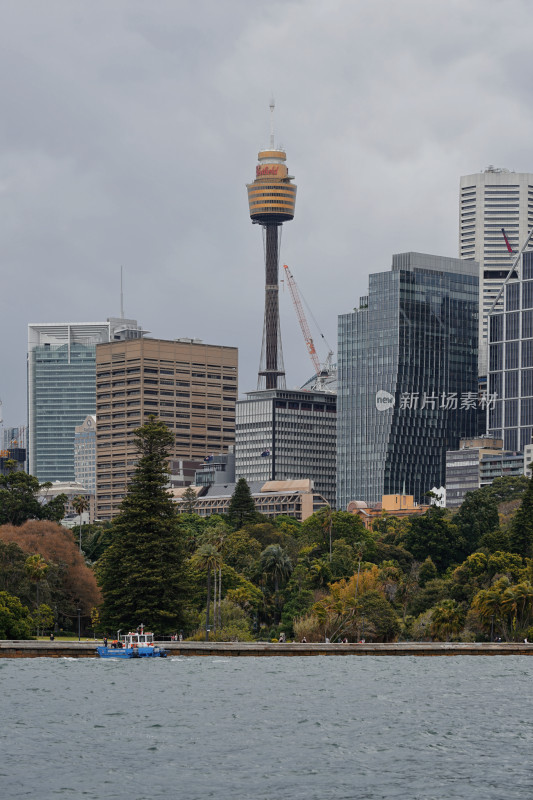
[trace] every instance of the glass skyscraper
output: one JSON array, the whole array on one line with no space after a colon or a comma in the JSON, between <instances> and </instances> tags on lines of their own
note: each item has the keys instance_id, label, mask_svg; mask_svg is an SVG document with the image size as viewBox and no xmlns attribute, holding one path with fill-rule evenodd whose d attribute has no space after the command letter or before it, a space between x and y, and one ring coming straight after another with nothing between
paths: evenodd
<instances>
[{"instance_id":1,"label":"glass skyscraper","mask_svg":"<svg viewBox=\"0 0 533 800\"><path fill-rule=\"evenodd\" d=\"M74 461L74 439L75 427L81 424L88 414L96 414L96 344L112 340L138 338L144 333L136 321L110 317L107 322L89 323L29 324L28 329L28 419L29 441L29 472L41 481L73 481L75 476Z\"/></svg>"},{"instance_id":2,"label":"glass skyscraper","mask_svg":"<svg viewBox=\"0 0 533 800\"><path fill-rule=\"evenodd\" d=\"M504 451L523 452L525 446L531 443L533 431L533 252L525 252L522 256L522 265L519 271L519 278L511 280L504 287L503 308L489 317L489 395L495 399L489 412L488 427L490 435L504 439Z\"/></svg>"},{"instance_id":3,"label":"glass skyscraper","mask_svg":"<svg viewBox=\"0 0 533 800\"><path fill-rule=\"evenodd\" d=\"M352 499L378 503L384 494L409 494L419 503L431 488L443 485L445 480L446 450L459 448L459 439L475 435L479 404L487 401L477 396L478 344L479 270L477 262L409 252L393 256L392 271L370 275L368 296L361 298L359 308L339 317L338 352L337 499L337 507L344 510Z\"/></svg>"}]
</instances>

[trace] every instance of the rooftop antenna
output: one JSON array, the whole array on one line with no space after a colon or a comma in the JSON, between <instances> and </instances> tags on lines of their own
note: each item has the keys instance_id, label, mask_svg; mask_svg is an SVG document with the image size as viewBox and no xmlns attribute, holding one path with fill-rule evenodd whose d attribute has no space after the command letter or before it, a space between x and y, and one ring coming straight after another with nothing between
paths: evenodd
<instances>
[{"instance_id":1,"label":"rooftop antenna","mask_svg":"<svg viewBox=\"0 0 533 800\"><path fill-rule=\"evenodd\" d=\"M121 319L124 319L123 295L123 267L121 264L120 271L120 315Z\"/></svg>"},{"instance_id":2,"label":"rooftop antenna","mask_svg":"<svg viewBox=\"0 0 533 800\"><path fill-rule=\"evenodd\" d=\"M269 103L270 111L270 149L273 150L275 149L274 130L274 118L275 100L273 95L272 95Z\"/></svg>"}]
</instances>

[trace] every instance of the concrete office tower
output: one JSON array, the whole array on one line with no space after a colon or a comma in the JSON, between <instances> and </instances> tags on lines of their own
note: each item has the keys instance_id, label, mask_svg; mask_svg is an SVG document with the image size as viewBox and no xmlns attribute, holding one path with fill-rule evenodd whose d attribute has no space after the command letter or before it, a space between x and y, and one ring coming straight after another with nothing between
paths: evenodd
<instances>
[{"instance_id":1,"label":"concrete office tower","mask_svg":"<svg viewBox=\"0 0 533 800\"><path fill-rule=\"evenodd\" d=\"M237 391L238 352L236 348L202 344L199 340L183 339L168 341L153 339L141 339L137 341L117 342L99 345L96 349L97 464L97 518L109 521L117 512L138 458L134 443L134 431L152 415L163 421L175 435L175 446L169 462L172 469L176 458L181 473L187 468L190 475L189 484L194 480L194 472L209 454L228 450L235 442L235 407Z\"/></svg>"},{"instance_id":2,"label":"concrete office tower","mask_svg":"<svg viewBox=\"0 0 533 800\"><path fill-rule=\"evenodd\" d=\"M493 400L488 417L488 431L491 436L504 439L504 451L523 452L526 445L532 443L533 425L533 252L525 252L518 267L518 279L511 280L505 285L503 293L503 308L489 317L489 368L488 379L489 395Z\"/></svg>"},{"instance_id":3,"label":"concrete office tower","mask_svg":"<svg viewBox=\"0 0 533 800\"><path fill-rule=\"evenodd\" d=\"M338 359L337 506L342 510L352 501L379 502L383 495L412 494L417 503L426 502L426 492L445 483L445 451L458 448L460 439L475 435L478 406L477 377L478 263L412 252L393 256L392 271L370 275L368 296L361 299L359 309L339 317Z\"/></svg>"},{"instance_id":4,"label":"concrete office tower","mask_svg":"<svg viewBox=\"0 0 533 800\"><path fill-rule=\"evenodd\" d=\"M74 442L74 459L75 481L83 486L83 487L94 496L96 488L96 415L88 415L81 425L75 427Z\"/></svg>"},{"instance_id":5,"label":"concrete office tower","mask_svg":"<svg viewBox=\"0 0 533 800\"><path fill-rule=\"evenodd\" d=\"M533 174L515 172L490 166L485 171L460 178L460 231L459 236L460 258L474 260L480 264L479 375L487 376L488 314L513 263L513 256L509 251L501 230L505 230L509 243L516 255L520 249L533 225Z\"/></svg>"},{"instance_id":6,"label":"concrete office tower","mask_svg":"<svg viewBox=\"0 0 533 800\"><path fill-rule=\"evenodd\" d=\"M109 318L106 322L29 324L28 329L28 417L29 439L29 472L42 481L72 481L74 477L74 431L76 426L81 424L87 415L95 413L95 363L97 343L115 340L137 338L142 336L144 332L135 319Z\"/></svg>"},{"instance_id":7,"label":"concrete office tower","mask_svg":"<svg viewBox=\"0 0 533 800\"><path fill-rule=\"evenodd\" d=\"M282 224L293 219L296 195L296 186L291 183L292 179L285 164L286 154L283 150L275 146L273 122L274 100L270 102L271 118L270 146L258 153L258 162L255 181L247 186L250 216L253 223L261 225L263 229L265 260L265 307L262 349L257 389L285 388L285 376L283 362L279 316L279 246Z\"/></svg>"},{"instance_id":8,"label":"concrete office tower","mask_svg":"<svg viewBox=\"0 0 533 800\"><path fill-rule=\"evenodd\" d=\"M487 456L497 456L497 460L503 463L503 440L486 436L473 439L461 440L458 450L449 450L446 454L446 508L458 508L463 502L467 493L481 488L481 468L482 460ZM500 475L504 472L501 468Z\"/></svg>"},{"instance_id":9,"label":"concrete office tower","mask_svg":"<svg viewBox=\"0 0 533 800\"><path fill-rule=\"evenodd\" d=\"M317 493L323 496L331 505L335 505L336 411L336 395L325 392L278 389L246 393L246 399L237 402L236 449L236 478L244 477L248 482L297 480L310 478Z\"/></svg>"}]
</instances>

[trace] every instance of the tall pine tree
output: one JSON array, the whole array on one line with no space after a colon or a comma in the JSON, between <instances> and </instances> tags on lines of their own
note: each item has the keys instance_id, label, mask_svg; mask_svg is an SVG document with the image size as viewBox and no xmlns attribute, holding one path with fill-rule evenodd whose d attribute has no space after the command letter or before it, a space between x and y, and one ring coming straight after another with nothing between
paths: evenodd
<instances>
[{"instance_id":1,"label":"tall pine tree","mask_svg":"<svg viewBox=\"0 0 533 800\"><path fill-rule=\"evenodd\" d=\"M254 501L248 484L245 478L240 478L237 483L229 504L228 513L229 519L235 529L241 528L247 522L256 522L260 517L256 511Z\"/></svg>"},{"instance_id":2,"label":"tall pine tree","mask_svg":"<svg viewBox=\"0 0 533 800\"><path fill-rule=\"evenodd\" d=\"M525 557L533 558L533 475L529 480L527 489L521 504L516 513L511 523L510 530L510 543L511 551L519 554Z\"/></svg>"},{"instance_id":3,"label":"tall pine tree","mask_svg":"<svg viewBox=\"0 0 533 800\"><path fill-rule=\"evenodd\" d=\"M104 600L101 621L111 631L119 629L134 629L141 623L158 634L167 634L183 625L183 608L185 593L184 545L182 532L173 501L166 488L168 481L168 460L174 436L162 422L150 417L149 421L135 432L135 443L140 456L135 473L121 506L121 513L113 520L110 545L98 563L97 574Z\"/></svg>"}]
</instances>

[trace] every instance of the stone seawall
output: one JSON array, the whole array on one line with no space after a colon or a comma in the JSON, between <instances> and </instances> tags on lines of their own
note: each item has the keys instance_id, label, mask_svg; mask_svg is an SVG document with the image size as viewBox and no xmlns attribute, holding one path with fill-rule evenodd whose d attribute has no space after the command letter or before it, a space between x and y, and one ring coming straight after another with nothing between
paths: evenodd
<instances>
[{"instance_id":1,"label":"stone seawall","mask_svg":"<svg viewBox=\"0 0 533 800\"><path fill-rule=\"evenodd\" d=\"M519 643L431 643L409 642L378 644L372 644L278 643L159 642L160 646L165 648L170 656L219 656L223 657L236 656L258 657L281 656L425 656L450 656L533 655L533 644ZM33 658L37 657L58 658L97 657L96 646L99 642L67 642L7 641L0 641L0 658Z\"/></svg>"}]
</instances>

